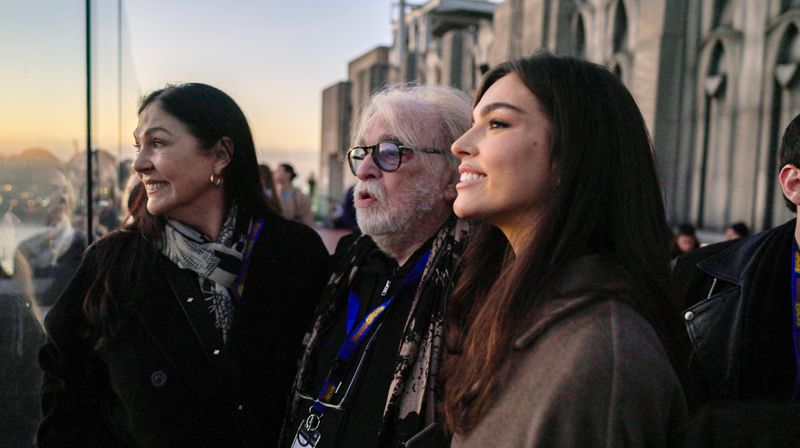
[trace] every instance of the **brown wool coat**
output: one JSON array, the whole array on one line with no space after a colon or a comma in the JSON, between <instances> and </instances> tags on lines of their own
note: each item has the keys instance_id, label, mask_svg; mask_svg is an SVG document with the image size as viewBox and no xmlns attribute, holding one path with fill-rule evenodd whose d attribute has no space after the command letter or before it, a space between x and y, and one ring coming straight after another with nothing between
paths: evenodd
<instances>
[{"instance_id":1,"label":"brown wool coat","mask_svg":"<svg viewBox=\"0 0 800 448\"><path fill-rule=\"evenodd\" d=\"M509 379L504 382L497 401L474 429L465 436L454 436L452 448L485 447L666 447L676 445L679 430L685 423L687 411L681 385L652 326L631 308L615 298L633 293L626 284L624 274L615 262L604 255L591 255L577 260L566 270L553 296L537 313L537 318L526 333L515 341L515 356Z\"/></svg>"}]
</instances>

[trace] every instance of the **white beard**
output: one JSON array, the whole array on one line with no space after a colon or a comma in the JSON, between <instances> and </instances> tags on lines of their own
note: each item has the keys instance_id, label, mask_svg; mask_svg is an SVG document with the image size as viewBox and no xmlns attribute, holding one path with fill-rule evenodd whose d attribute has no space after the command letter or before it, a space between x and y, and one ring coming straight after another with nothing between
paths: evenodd
<instances>
[{"instance_id":1,"label":"white beard","mask_svg":"<svg viewBox=\"0 0 800 448\"><path fill-rule=\"evenodd\" d=\"M359 227L364 234L371 236L406 233L413 229L414 225L424 220L435 208L442 199L443 192L430 179L420 182L411 182L409 187L397 192L393 198L387 200L385 187L377 181L358 181L355 187L354 193L357 197L360 192L366 192L376 199L376 203L366 208L356 208L356 218Z\"/></svg>"}]
</instances>

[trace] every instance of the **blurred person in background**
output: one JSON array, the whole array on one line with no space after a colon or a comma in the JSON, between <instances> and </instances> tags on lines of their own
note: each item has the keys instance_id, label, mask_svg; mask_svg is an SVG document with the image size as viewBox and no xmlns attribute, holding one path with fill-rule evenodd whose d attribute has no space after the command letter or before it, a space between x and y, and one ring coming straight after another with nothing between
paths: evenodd
<instances>
[{"instance_id":1,"label":"blurred person in background","mask_svg":"<svg viewBox=\"0 0 800 448\"><path fill-rule=\"evenodd\" d=\"M132 197L132 222L96 242L88 250L77 273L46 318L48 341L38 357L45 376L42 392L44 418L38 430L38 447L252 447L275 446L304 332L310 323L315 303L327 276L327 253L318 235L307 227L284 219L267 207L263 197L250 127L242 111L228 95L211 86L196 83L168 86L144 97L138 110L139 120L134 136L138 153L133 166L141 180L141 191Z\"/></svg>"},{"instance_id":2,"label":"blurred person in background","mask_svg":"<svg viewBox=\"0 0 800 448\"><path fill-rule=\"evenodd\" d=\"M99 238L106 235L115 229L120 225L119 213L115 204L115 203L105 199L99 201L97 204L96 221L95 219L94 229L95 237Z\"/></svg>"},{"instance_id":3,"label":"blurred person in background","mask_svg":"<svg viewBox=\"0 0 800 448\"><path fill-rule=\"evenodd\" d=\"M93 157L93 167L92 171L93 187L93 227L95 239L102 236L115 228L112 215L106 214L101 221L102 213L107 210L116 210L118 201L118 178L119 174L118 163L115 156L105 149L95 149L92 151ZM87 186L86 165L86 151L77 151L66 163L66 168L74 182L77 200L76 215L73 220L75 227L86 228L86 190Z\"/></svg>"},{"instance_id":4,"label":"blurred person in background","mask_svg":"<svg viewBox=\"0 0 800 448\"><path fill-rule=\"evenodd\" d=\"M348 187L341 201L337 204L330 222L331 226L336 229L345 229L354 232L359 231L357 222L354 195L355 185Z\"/></svg>"},{"instance_id":5,"label":"blurred person in background","mask_svg":"<svg viewBox=\"0 0 800 448\"><path fill-rule=\"evenodd\" d=\"M0 190L0 272L5 276L13 274L14 270L15 257L17 252L16 227L21 222L11 210L11 198ZM5 174L3 169L0 167L0 174Z\"/></svg>"},{"instance_id":6,"label":"blurred person in background","mask_svg":"<svg viewBox=\"0 0 800 448\"><path fill-rule=\"evenodd\" d=\"M41 409L39 401L39 391L42 376L36 361L38 350L44 342L44 330L41 323L41 316L33 294L32 273L28 262L17 250L15 238L15 227L21 223L11 210L9 197L0 192L0 446L11 448L29 448L34 446L36 429L41 417ZM0 178L9 179L5 168L0 168Z\"/></svg>"},{"instance_id":7,"label":"blurred person in background","mask_svg":"<svg viewBox=\"0 0 800 448\"><path fill-rule=\"evenodd\" d=\"M73 216L76 200L74 187L64 166L56 160L42 160L38 163L29 165L31 170L27 174L40 195L40 202L44 215L44 229L20 243L18 249L30 267L34 281L34 293L39 304L45 312L53 305L77 269L87 245L85 232L73 225Z\"/></svg>"},{"instance_id":8,"label":"blurred person in background","mask_svg":"<svg viewBox=\"0 0 800 448\"><path fill-rule=\"evenodd\" d=\"M606 68L580 59L543 54L502 64L487 74L477 95L472 128L452 145L452 152L461 160L454 211L459 217L482 222L464 256L463 271L449 304L444 409L453 447L673 447L679 442L687 411L683 390L675 369L682 364L679 346L680 324L669 296L669 254L666 242L668 231L651 143L639 108L621 81Z\"/></svg>"},{"instance_id":9,"label":"blurred person in background","mask_svg":"<svg viewBox=\"0 0 800 448\"><path fill-rule=\"evenodd\" d=\"M268 165L264 164L259 164L259 176L262 186L262 190L265 198L269 206L275 211L282 214L280 199L276 190L272 171Z\"/></svg>"},{"instance_id":10,"label":"blurred person in background","mask_svg":"<svg viewBox=\"0 0 800 448\"><path fill-rule=\"evenodd\" d=\"M725 236L727 240L731 240L749 236L750 234L750 230L748 226L743 222L737 222L732 224L727 228L726 227Z\"/></svg>"},{"instance_id":11,"label":"blurred person in background","mask_svg":"<svg viewBox=\"0 0 800 448\"><path fill-rule=\"evenodd\" d=\"M273 175L274 181L280 201L282 213L285 218L301 222L311 227L314 227L314 220L311 208L310 198L297 188L292 185L293 181L297 176L293 166L287 163L283 163L278 166Z\"/></svg>"},{"instance_id":12,"label":"blurred person in background","mask_svg":"<svg viewBox=\"0 0 800 448\"><path fill-rule=\"evenodd\" d=\"M685 223L678 226L678 231L673 240L671 247L671 257L673 260L679 256L700 248L701 245L696 235L696 230L694 225Z\"/></svg>"}]
</instances>

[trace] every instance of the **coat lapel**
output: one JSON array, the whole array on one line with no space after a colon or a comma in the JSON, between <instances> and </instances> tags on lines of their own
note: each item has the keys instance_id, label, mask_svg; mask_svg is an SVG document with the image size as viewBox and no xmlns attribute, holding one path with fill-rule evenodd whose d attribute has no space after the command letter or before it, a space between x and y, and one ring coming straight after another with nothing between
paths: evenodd
<instances>
[{"instance_id":1,"label":"coat lapel","mask_svg":"<svg viewBox=\"0 0 800 448\"><path fill-rule=\"evenodd\" d=\"M192 274L179 268L159 255L158 259L146 269L144 278L152 279L139 287L132 297L133 307L142 324L161 352L186 381L188 385L202 396L212 393L220 393L221 385L216 379L220 377L203 346L202 342L185 314L179 300L186 300L182 295L196 294L192 296L201 299L199 287Z\"/></svg>"}]
</instances>

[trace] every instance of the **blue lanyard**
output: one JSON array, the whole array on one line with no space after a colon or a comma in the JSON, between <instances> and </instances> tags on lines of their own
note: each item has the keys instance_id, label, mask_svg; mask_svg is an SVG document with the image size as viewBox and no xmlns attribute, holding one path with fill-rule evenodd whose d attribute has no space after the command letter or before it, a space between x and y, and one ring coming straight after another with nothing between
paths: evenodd
<instances>
[{"instance_id":1,"label":"blue lanyard","mask_svg":"<svg viewBox=\"0 0 800 448\"><path fill-rule=\"evenodd\" d=\"M800 299L797 293L800 288L800 253L796 242L793 242L792 261L791 260L792 270L792 284L791 288L792 293L793 333L794 350L796 365L796 375L793 396L793 400L797 399L800 395Z\"/></svg>"},{"instance_id":2,"label":"blue lanyard","mask_svg":"<svg viewBox=\"0 0 800 448\"><path fill-rule=\"evenodd\" d=\"M326 380L323 384L317 398L312 405L313 410L318 413L318 417L322 416L325 407L322 403L330 400L339 388L344 374L345 368L351 360L355 350L367 337L374 328L382 315L391 304L398 293L421 278L425 266L430 256L429 249L422 256L402 282L395 295L386 300L364 316L356 326L355 324L361 303L351 287L348 297L346 329L345 327L346 337L338 352L335 360ZM382 292L381 297L385 296L388 291L389 283Z\"/></svg>"},{"instance_id":3,"label":"blue lanyard","mask_svg":"<svg viewBox=\"0 0 800 448\"><path fill-rule=\"evenodd\" d=\"M241 299L244 291L244 286L250 264L253 249L263 230L264 226L264 218L259 218L251 222L248 238L244 252L244 256L240 268L240 270L233 284L229 290L236 299Z\"/></svg>"}]
</instances>

